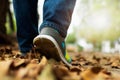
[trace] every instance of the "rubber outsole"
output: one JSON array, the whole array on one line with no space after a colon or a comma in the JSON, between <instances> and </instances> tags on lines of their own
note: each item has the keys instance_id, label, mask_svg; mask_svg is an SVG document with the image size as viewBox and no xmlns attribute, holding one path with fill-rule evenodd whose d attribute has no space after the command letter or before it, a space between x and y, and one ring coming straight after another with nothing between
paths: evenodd
<instances>
[{"instance_id":1,"label":"rubber outsole","mask_svg":"<svg viewBox=\"0 0 120 80\"><path fill-rule=\"evenodd\" d=\"M40 53L48 58L53 58L58 61L62 60L67 66L73 66L71 64L67 62L63 54L62 53L62 52L58 44L54 38L48 35L39 35L33 40L33 44L37 47L35 48L39 49Z\"/></svg>"}]
</instances>

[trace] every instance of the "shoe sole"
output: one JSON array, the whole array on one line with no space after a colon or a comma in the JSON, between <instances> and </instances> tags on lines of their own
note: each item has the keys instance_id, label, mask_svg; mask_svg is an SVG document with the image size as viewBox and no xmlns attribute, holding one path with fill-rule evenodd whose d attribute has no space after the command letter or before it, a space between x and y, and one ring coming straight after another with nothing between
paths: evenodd
<instances>
[{"instance_id":1,"label":"shoe sole","mask_svg":"<svg viewBox=\"0 0 120 80\"><path fill-rule=\"evenodd\" d=\"M40 51L42 55L46 56L48 58L53 58L58 61L62 60L67 66L71 66L71 64L67 62L63 54L62 53L62 52L58 44L54 38L48 35L40 35L36 37L33 41L33 43L38 50L39 48L39 52Z\"/></svg>"}]
</instances>

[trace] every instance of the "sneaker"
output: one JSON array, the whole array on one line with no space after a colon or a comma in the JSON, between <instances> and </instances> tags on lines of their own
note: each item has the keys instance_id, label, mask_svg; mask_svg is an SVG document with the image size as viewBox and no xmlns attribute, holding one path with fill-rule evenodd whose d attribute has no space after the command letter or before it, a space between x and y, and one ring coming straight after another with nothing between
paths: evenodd
<instances>
[{"instance_id":1,"label":"sneaker","mask_svg":"<svg viewBox=\"0 0 120 80\"><path fill-rule=\"evenodd\" d=\"M66 50L66 46L65 43L64 38L62 38L60 34L55 30L51 28L45 27L47 28L43 28L41 32L38 36L34 38L33 43L36 48L39 49L39 50L41 54L46 56L48 58L53 58L58 61L62 60L67 66L71 66L71 64L70 64L72 60L71 59Z\"/></svg>"}]
</instances>

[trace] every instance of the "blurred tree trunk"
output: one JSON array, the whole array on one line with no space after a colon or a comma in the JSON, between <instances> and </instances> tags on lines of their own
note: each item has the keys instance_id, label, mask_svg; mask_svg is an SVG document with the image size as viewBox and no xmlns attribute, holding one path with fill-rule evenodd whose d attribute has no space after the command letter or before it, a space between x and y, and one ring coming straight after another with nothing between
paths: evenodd
<instances>
[{"instance_id":1,"label":"blurred tree trunk","mask_svg":"<svg viewBox=\"0 0 120 80\"><path fill-rule=\"evenodd\" d=\"M9 7L9 3L8 0L0 0L0 32L6 34L6 30L5 26L6 20L6 15Z\"/></svg>"},{"instance_id":2,"label":"blurred tree trunk","mask_svg":"<svg viewBox=\"0 0 120 80\"><path fill-rule=\"evenodd\" d=\"M9 38L6 32L6 28L5 25L6 21L7 13L9 14L9 19L11 15L10 12L9 3L10 5L9 0L0 0L0 44L7 44L5 43L10 44L11 44L11 40L9 39L7 38ZM12 24L14 23L12 22L11 21L10 19L10 23L12 23L11 25L14 26Z\"/></svg>"}]
</instances>

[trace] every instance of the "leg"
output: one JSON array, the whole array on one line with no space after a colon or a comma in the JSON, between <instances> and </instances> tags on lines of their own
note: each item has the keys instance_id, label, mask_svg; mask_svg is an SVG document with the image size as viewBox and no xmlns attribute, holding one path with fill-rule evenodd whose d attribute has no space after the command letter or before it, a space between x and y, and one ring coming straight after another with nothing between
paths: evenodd
<instances>
[{"instance_id":1,"label":"leg","mask_svg":"<svg viewBox=\"0 0 120 80\"><path fill-rule=\"evenodd\" d=\"M39 48L41 54L45 55L48 58L53 58L58 61L62 60L67 66L71 66L71 60L70 56L66 53L66 49L65 42L64 40L67 34L67 30L70 24L71 20L71 18L73 11L76 0L45 0L44 5L43 18L43 22L40 28L39 29L40 33L33 41L34 45L38 48Z\"/></svg>"},{"instance_id":2,"label":"leg","mask_svg":"<svg viewBox=\"0 0 120 80\"><path fill-rule=\"evenodd\" d=\"M20 50L22 53L26 53L29 52L29 51L32 47L32 43L33 39L37 34L38 36L38 21L37 8L37 4L38 0L13 0L13 2L15 14L17 25L17 37L19 45Z\"/></svg>"},{"instance_id":3,"label":"leg","mask_svg":"<svg viewBox=\"0 0 120 80\"><path fill-rule=\"evenodd\" d=\"M76 0L45 0L43 10L43 22L39 30L41 31L41 29L47 26L48 26L56 30L60 33L62 37L66 37L68 27L69 27L71 20L72 15Z\"/></svg>"}]
</instances>

